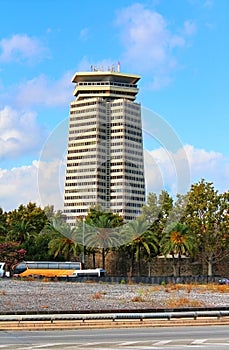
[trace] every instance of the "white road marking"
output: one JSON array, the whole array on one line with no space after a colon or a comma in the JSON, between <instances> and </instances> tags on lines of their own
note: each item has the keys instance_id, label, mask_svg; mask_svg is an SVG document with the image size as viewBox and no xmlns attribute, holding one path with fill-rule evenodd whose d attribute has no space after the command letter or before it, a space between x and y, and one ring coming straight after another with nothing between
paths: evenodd
<instances>
[{"instance_id":1,"label":"white road marking","mask_svg":"<svg viewBox=\"0 0 229 350\"><path fill-rule=\"evenodd\" d=\"M65 350L86 350L90 349L97 350L105 349L110 350L140 350L167 349L171 349L175 346L179 347L181 346L190 349L196 346L199 349L218 349L222 348L223 349L227 348L228 350L229 342L227 339L221 339L214 340L208 339L197 339L190 341L186 340L182 340L181 343L174 340L167 340L156 341L158 340L132 341L97 342L77 343L73 342L69 343L57 343L35 344L12 344L0 345L0 350Z\"/></svg>"},{"instance_id":2,"label":"white road marking","mask_svg":"<svg viewBox=\"0 0 229 350\"><path fill-rule=\"evenodd\" d=\"M207 339L197 339L191 342L193 343L190 344L195 345L199 345L204 343L207 342Z\"/></svg>"},{"instance_id":3,"label":"white road marking","mask_svg":"<svg viewBox=\"0 0 229 350\"><path fill-rule=\"evenodd\" d=\"M139 341L126 341L124 342L118 343L119 346L129 346L132 345L130 346L137 344L139 344Z\"/></svg>"},{"instance_id":4,"label":"white road marking","mask_svg":"<svg viewBox=\"0 0 229 350\"><path fill-rule=\"evenodd\" d=\"M156 346L165 345L171 343L171 340L162 340L160 341L154 342L153 345Z\"/></svg>"}]
</instances>

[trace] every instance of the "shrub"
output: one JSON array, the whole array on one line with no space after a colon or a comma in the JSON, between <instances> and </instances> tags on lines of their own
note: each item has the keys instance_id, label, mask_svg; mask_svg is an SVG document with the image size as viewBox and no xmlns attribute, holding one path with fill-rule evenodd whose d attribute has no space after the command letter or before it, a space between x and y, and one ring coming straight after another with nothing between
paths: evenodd
<instances>
[{"instance_id":1,"label":"shrub","mask_svg":"<svg viewBox=\"0 0 229 350\"><path fill-rule=\"evenodd\" d=\"M98 292L97 292L93 294L92 298L95 299L101 299L102 297L102 293Z\"/></svg>"}]
</instances>

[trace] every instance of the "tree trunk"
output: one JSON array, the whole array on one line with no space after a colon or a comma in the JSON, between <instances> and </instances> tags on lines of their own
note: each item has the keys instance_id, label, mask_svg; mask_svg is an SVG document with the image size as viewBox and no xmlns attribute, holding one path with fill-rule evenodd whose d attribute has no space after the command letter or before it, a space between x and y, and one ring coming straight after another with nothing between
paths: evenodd
<instances>
[{"instance_id":1,"label":"tree trunk","mask_svg":"<svg viewBox=\"0 0 229 350\"><path fill-rule=\"evenodd\" d=\"M148 263L148 277L151 277L151 264L149 260Z\"/></svg>"},{"instance_id":2,"label":"tree trunk","mask_svg":"<svg viewBox=\"0 0 229 350\"><path fill-rule=\"evenodd\" d=\"M178 256L178 263L177 261L178 267L178 275L180 278L181 274L181 255L179 251Z\"/></svg>"},{"instance_id":3,"label":"tree trunk","mask_svg":"<svg viewBox=\"0 0 229 350\"><path fill-rule=\"evenodd\" d=\"M208 263L208 276L212 276L213 274L213 265L212 258L209 258Z\"/></svg>"},{"instance_id":4,"label":"tree trunk","mask_svg":"<svg viewBox=\"0 0 229 350\"><path fill-rule=\"evenodd\" d=\"M142 276L141 275L141 269L140 258L138 261L138 277Z\"/></svg>"},{"instance_id":5,"label":"tree trunk","mask_svg":"<svg viewBox=\"0 0 229 350\"><path fill-rule=\"evenodd\" d=\"M102 248L102 267L105 271L105 250L106 249Z\"/></svg>"},{"instance_id":6,"label":"tree trunk","mask_svg":"<svg viewBox=\"0 0 229 350\"><path fill-rule=\"evenodd\" d=\"M92 252L93 258L93 267L95 270L96 266L96 254L94 250L93 249L93 254Z\"/></svg>"},{"instance_id":7,"label":"tree trunk","mask_svg":"<svg viewBox=\"0 0 229 350\"><path fill-rule=\"evenodd\" d=\"M139 249L138 263L138 277L140 277L141 273L141 266L140 253L140 245L138 249Z\"/></svg>"},{"instance_id":8,"label":"tree trunk","mask_svg":"<svg viewBox=\"0 0 229 350\"><path fill-rule=\"evenodd\" d=\"M130 268L129 275L130 279L133 275L133 271L134 259L134 250L132 250L131 253L131 263Z\"/></svg>"},{"instance_id":9,"label":"tree trunk","mask_svg":"<svg viewBox=\"0 0 229 350\"><path fill-rule=\"evenodd\" d=\"M174 277L177 277L176 260L174 256L173 255L172 259L173 273Z\"/></svg>"}]
</instances>

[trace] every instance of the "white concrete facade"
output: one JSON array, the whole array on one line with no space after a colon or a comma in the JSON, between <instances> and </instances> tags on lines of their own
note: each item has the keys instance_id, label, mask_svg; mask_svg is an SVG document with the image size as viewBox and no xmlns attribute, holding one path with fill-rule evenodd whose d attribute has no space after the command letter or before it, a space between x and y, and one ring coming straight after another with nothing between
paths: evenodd
<instances>
[{"instance_id":1,"label":"white concrete facade","mask_svg":"<svg viewBox=\"0 0 229 350\"><path fill-rule=\"evenodd\" d=\"M145 190L141 111L141 107L135 100L138 90L137 83L141 77L134 75L124 74L113 71L102 71L80 72L74 75L72 82L76 84L74 92L75 100L71 102L70 111L68 146L65 187L64 210L68 222L73 226L77 218L86 216L89 208L98 205L114 213L119 213L126 221L134 219L140 214L142 206L145 202Z\"/></svg>"}]
</instances>

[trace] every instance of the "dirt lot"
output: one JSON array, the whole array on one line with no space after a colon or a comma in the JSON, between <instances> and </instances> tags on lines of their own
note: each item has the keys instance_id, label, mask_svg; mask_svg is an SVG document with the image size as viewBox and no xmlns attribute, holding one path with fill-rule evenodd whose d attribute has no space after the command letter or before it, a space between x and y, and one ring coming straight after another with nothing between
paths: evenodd
<instances>
[{"instance_id":1,"label":"dirt lot","mask_svg":"<svg viewBox=\"0 0 229 350\"><path fill-rule=\"evenodd\" d=\"M172 285L160 286L156 285L122 284L94 283L60 282L34 281L25 281L10 279L0 279L0 313L31 312L50 311L69 311L74 312L85 311L114 310L121 309L125 310L170 308L191 307L216 307L229 306L229 286L211 285Z\"/></svg>"}]
</instances>

